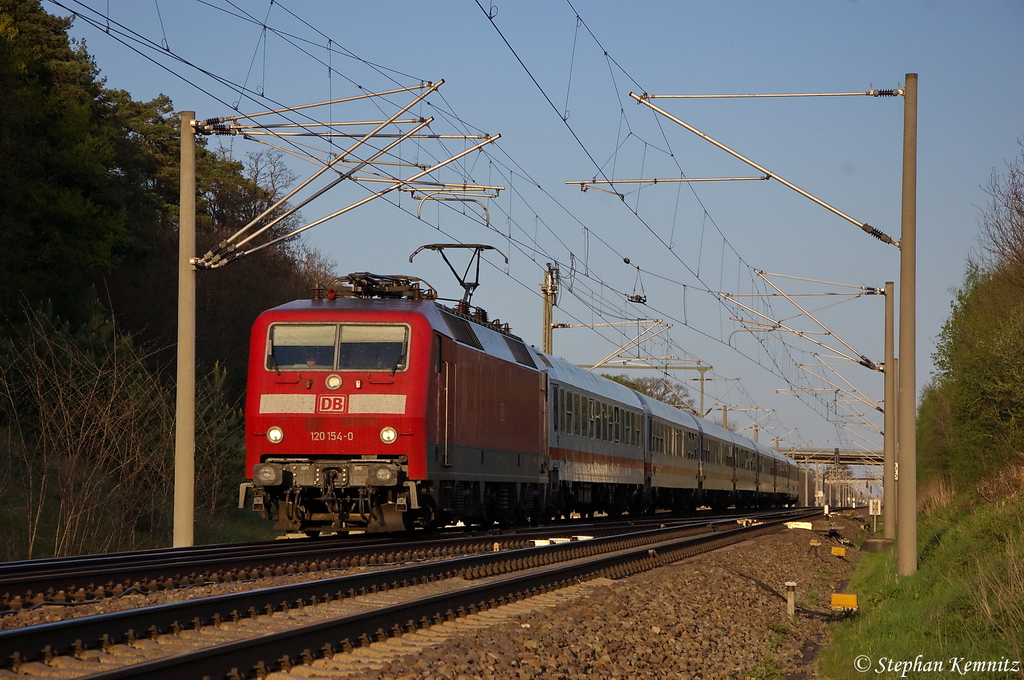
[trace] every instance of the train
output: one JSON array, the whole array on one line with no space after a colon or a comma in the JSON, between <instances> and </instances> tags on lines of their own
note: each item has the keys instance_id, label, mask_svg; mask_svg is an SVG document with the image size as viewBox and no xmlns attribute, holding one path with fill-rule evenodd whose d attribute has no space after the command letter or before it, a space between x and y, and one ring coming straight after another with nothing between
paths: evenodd
<instances>
[{"instance_id":1,"label":"train","mask_svg":"<svg viewBox=\"0 0 1024 680\"><path fill-rule=\"evenodd\" d=\"M241 496L279 530L317 535L330 532L396 532L456 523L487 525L542 522L574 514L640 515L658 510L773 507L797 504L802 474L793 459L703 419L529 346L504 324L462 301L452 306L442 304L433 288L416 278L358 273L343 277L335 288L317 287L309 299L291 302L263 312L252 327L245 412L246 477Z\"/></svg>"}]
</instances>

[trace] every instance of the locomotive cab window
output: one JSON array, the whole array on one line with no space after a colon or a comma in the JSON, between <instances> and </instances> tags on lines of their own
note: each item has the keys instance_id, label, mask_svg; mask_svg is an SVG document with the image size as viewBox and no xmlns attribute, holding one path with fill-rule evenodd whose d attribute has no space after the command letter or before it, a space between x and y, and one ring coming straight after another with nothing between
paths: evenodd
<instances>
[{"instance_id":1,"label":"locomotive cab window","mask_svg":"<svg viewBox=\"0 0 1024 680\"><path fill-rule=\"evenodd\" d=\"M409 328L403 325L369 324L276 324L270 327L268 353L266 366L268 370L307 370L394 371L404 370L407 365Z\"/></svg>"},{"instance_id":2,"label":"locomotive cab window","mask_svg":"<svg viewBox=\"0 0 1024 680\"><path fill-rule=\"evenodd\" d=\"M393 371L404 370L407 358L407 346L408 330L407 326L391 325L367 325L341 324L340 329L340 337L337 369L343 370Z\"/></svg>"},{"instance_id":3,"label":"locomotive cab window","mask_svg":"<svg viewBox=\"0 0 1024 680\"><path fill-rule=\"evenodd\" d=\"M276 324L271 327L267 366L271 370L332 370L335 363L336 325Z\"/></svg>"}]
</instances>

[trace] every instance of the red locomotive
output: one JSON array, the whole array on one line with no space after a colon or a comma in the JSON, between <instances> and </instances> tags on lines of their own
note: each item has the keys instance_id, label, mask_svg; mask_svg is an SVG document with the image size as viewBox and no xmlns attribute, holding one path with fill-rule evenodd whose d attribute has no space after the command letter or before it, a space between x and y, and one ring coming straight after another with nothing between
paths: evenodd
<instances>
[{"instance_id":1,"label":"red locomotive","mask_svg":"<svg viewBox=\"0 0 1024 680\"><path fill-rule=\"evenodd\" d=\"M795 502L799 485L797 468L791 460L764 447L527 346L504 326L463 302L455 309L438 304L435 293L414 278L351 274L338 289L261 313L252 330L246 410L246 472L255 493L253 508L276 521L276 528L313 534L345 530L396 531L460 520L486 523L540 520L572 512L628 512L707 505L777 505Z\"/></svg>"}]
</instances>

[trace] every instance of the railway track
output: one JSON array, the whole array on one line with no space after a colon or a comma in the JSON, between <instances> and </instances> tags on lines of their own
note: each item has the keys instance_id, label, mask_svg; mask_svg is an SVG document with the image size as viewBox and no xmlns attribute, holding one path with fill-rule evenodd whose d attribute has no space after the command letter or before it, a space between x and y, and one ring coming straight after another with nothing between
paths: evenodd
<instances>
[{"instance_id":1,"label":"railway track","mask_svg":"<svg viewBox=\"0 0 1024 680\"><path fill-rule=\"evenodd\" d=\"M145 594L184 587L238 581L248 581L266 577L322 572L353 567L372 567L406 561L440 559L491 551L496 542L503 551L525 547L538 537L560 537L582 534L602 536L632 527L656 526L663 523L692 522L714 522L728 519L730 514L717 514L698 517L659 517L630 521L579 521L562 523L541 528L522 528L507 530L456 531L444 536L424 535L409 537L358 538L354 537L289 540L252 543L148 550L135 552L34 560L0 564L0 614L46 605L64 605L93 602L119 596L129 590Z\"/></svg>"},{"instance_id":2,"label":"railway track","mask_svg":"<svg viewBox=\"0 0 1024 680\"><path fill-rule=\"evenodd\" d=\"M64 677L129 678L236 678L265 676L268 672L304 663L324 663L376 641L408 635L464 616L498 608L528 596L600 576L618 578L777 529L799 513L788 512L760 518L763 523L749 526L732 524L675 526L536 547L512 549L376 571L78 619L0 633L0 658L10 662L3 674L53 677L56 669L63 669Z\"/></svg>"}]
</instances>

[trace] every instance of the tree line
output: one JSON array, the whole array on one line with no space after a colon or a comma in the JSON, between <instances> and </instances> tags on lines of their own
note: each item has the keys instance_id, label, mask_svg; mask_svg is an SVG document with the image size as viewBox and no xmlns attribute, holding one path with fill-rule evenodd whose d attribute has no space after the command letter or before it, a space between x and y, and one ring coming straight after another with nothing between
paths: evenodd
<instances>
[{"instance_id":1,"label":"tree line","mask_svg":"<svg viewBox=\"0 0 1024 680\"><path fill-rule=\"evenodd\" d=\"M0 279L0 559L17 559L169 545L171 532L173 389L176 325L180 119L165 95L144 103L106 85L84 45L68 38L71 20L46 13L38 0L0 0L0 88L4 93L4 115L0 117L0 250L5 256ZM197 282L197 364L200 377L197 431L197 540L213 540L242 480L242 398L250 325L263 309L306 295L314 283L334 276L334 264L301 241L287 241L221 269L201 273ZM197 139L197 249L202 253L268 209L295 180L277 152L253 153L240 159ZM295 215L274 228L273 235L284 234L302 217Z\"/></svg>"},{"instance_id":2,"label":"tree line","mask_svg":"<svg viewBox=\"0 0 1024 680\"><path fill-rule=\"evenodd\" d=\"M951 303L951 313L939 335L934 357L935 372L922 394L918 417L918 458L923 480L942 478L962 490L977 488L994 495L1018 492L1024 477L1024 286L1024 142L1018 156L1008 164L1005 173L993 173L986 187L990 202L981 210L979 252L968 260L964 282Z\"/></svg>"}]
</instances>

